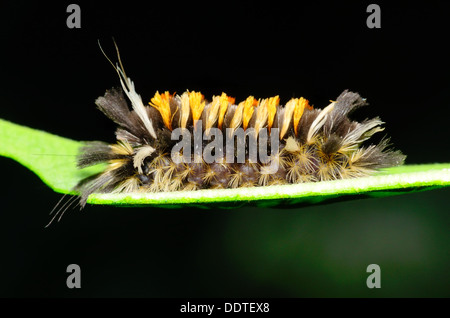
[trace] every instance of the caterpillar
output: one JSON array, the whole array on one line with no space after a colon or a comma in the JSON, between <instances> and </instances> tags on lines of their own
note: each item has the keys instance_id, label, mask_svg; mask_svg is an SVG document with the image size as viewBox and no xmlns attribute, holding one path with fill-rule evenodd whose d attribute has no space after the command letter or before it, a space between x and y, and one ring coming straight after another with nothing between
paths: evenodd
<instances>
[{"instance_id":1,"label":"caterpillar","mask_svg":"<svg viewBox=\"0 0 450 318\"><path fill-rule=\"evenodd\" d=\"M88 142L83 146L77 159L77 166L81 168L101 163L108 164L103 172L81 181L74 189L79 192L81 209L85 206L88 196L93 193L184 191L217 188L221 189L324 181L369 176L379 169L403 164L405 157L399 150L392 150L388 138L384 137L377 143L369 143L369 139L376 133L383 131L383 123L379 117L364 120L360 122L350 119L350 113L369 103L357 93L346 90L322 109L315 108L303 97L290 99L284 105L280 105L280 97L258 98L250 96L237 104L234 98L222 93L207 100L200 92L186 91L181 94L165 92L156 92L149 102L144 104L131 79L127 77L116 45L118 61L115 65L107 58L119 76L121 87L110 89L95 101L97 108L118 125L115 145L99 142Z\"/></svg>"}]
</instances>

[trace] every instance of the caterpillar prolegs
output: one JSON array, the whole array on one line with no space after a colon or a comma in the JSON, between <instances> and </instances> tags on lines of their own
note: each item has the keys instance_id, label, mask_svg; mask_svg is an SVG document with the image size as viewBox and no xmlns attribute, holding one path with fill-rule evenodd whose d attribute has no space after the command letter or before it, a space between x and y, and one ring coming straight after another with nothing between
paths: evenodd
<instances>
[{"instance_id":1,"label":"caterpillar prolegs","mask_svg":"<svg viewBox=\"0 0 450 318\"><path fill-rule=\"evenodd\" d=\"M81 168L101 163L107 163L106 170L81 182L75 189L80 192L80 205L84 206L89 195L96 192L149 192L194 190L216 188L234 188L323 181L368 176L378 169L402 164L405 157L400 151L390 149L389 139L383 138L380 142L371 144L369 140L375 133L383 131L382 122L378 117L360 122L352 120L348 116L356 109L368 103L359 94L346 90L322 109L313 108L305 98L293 98L281 106L279 96L260 99L251 96L236 104L235 99L222 92L208 101L200 92L188 91L181 94L156 93L146 105L135 91L134 83L126 76L121 62L115 66L122 87L110 89L95 101L101 111L118 125L116 132L117 143L88 142L81 150L77 164Z\"/></svg>"}]
</instances>

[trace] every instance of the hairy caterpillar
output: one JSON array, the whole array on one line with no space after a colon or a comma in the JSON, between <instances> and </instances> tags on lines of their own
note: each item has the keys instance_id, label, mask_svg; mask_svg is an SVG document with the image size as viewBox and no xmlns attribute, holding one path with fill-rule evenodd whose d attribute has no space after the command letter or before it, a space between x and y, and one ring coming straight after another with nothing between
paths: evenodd
<instances>
[{"instance_id":1,"label":"hairy caterpillar","mask_svg":"<svg viewBox=\"0 0 450 318\"><path fill-rule=\"evenodd\" d=\"M84 207L89 195L96 192L150 192L195 190L213 188L232 188L321 181L368 176L380 168L401 165L406 157L399 151L389 149L389 139L383 138L378 144L366 144L373 134L383 131L381 118L367 119L361 122L351 120L348 116L356 109L368 103L358 94L346 90L327 106L322 109L313 108L305 98L292 98L282 107L279 96L257 99L252 96L238 103L231 97L223 93L207 101L200 92L186 91L180 95L157 92L146 105L135 90L134 83L126 75L116 46L119 63L114 64L109 60L119 75L121 87L109 90L95 102L99 109L119 126L116 131L117 143L112 145L101 142L89 142L82 148L78 158L78 167L82 168L100 163L107 163L107 168L102 172L80 182L75 189L80 193L80 206ZM130 110L125 94L131 104Z\"/></svg>"}]
</instances>

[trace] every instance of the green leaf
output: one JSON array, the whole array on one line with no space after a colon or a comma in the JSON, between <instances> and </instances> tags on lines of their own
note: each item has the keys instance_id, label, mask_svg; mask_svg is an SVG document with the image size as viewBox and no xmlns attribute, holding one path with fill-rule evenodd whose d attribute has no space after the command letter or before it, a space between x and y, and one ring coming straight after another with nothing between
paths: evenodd
<instances>
[{"instance_id":1,"label":"green leaf","mask_svg":"<svg viewBox=\"0 0 450 318\"><path fill-rule=\"evenodd\" d=\"M15 160L32 171L46 184L55 191L61 193L72 193L71 189L82 179L103 169L101 165L80 170L76 168L76 156L80 147L83 142L76 141L58 136L42 131L19 125L0 119L0 155Z\"/></svg>"},{"instance_id":2,"label":"green leaf","mask_svg":"<svg viewBox=\"0 0 450 318\"><path fill-rule=\"evenodd\" d=\"M126 206L154 206L170 208L178 208L187 206L232 208L248 205L252 205L264 207L277 206L297 206L348 199L359 198L389 196L450 186L450 162L440 164L408 165L381 170L376 175L362 178L276 186L230 189L219 189L154 193L93 194L88 198L88 203L95 204ZM76 168L76 155L82 142L72 140L22 126L0 119L0 155L14 159L38 175L44 183L57 192L64 193L73 193L72 188L82 179L88 176L101 171L106 166L100 165L80 170Z\"/></svg>"}]
</instances>

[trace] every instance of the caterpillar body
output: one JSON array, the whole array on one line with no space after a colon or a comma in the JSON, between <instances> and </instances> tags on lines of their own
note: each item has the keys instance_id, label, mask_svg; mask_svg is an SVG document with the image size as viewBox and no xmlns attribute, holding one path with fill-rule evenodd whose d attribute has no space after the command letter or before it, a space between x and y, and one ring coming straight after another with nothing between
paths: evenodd
<instances>
[{"instance_id":1,"label":"caterpillar body","mask_svg":"<svg viewBox=\"0 0 450 318\"><path fill-rule=\"evenodd\" d=\"M181 94L156 93L148 104L144 104L133 83L126 75L121 62L114 66L120 78L121 88L113 88L97 99L96 104L101 111L118 125L116 132L117 143L90 142L85 144L78 157L78 167L82 168L100 163L108 163L104 171L80 182L76 188L80 195L80 204L83 208L89 195L96 192L150 192L195 190L215 188L233 188L323 181L368 176L378 169L403 164L405 157L400 151L391 149L387 137L372 145L369 140L374 134L383 130L382 121L378 117L360 122L348 118L353 111L368 103L359 94L346 90L322 109L313 108L305 98L293 98L281 106L279 96L260 99L251 96L238 103L224 92L208 101L200 92L188 91Z\"/></svg>"}]
</instances>

